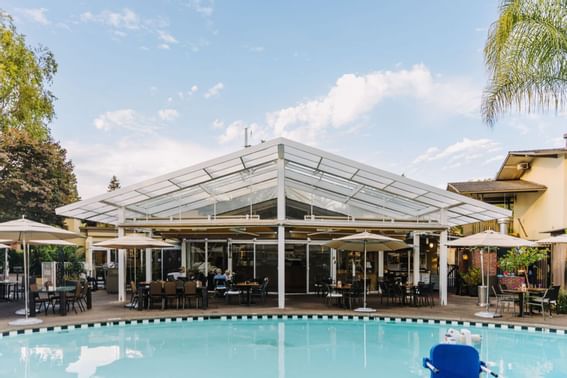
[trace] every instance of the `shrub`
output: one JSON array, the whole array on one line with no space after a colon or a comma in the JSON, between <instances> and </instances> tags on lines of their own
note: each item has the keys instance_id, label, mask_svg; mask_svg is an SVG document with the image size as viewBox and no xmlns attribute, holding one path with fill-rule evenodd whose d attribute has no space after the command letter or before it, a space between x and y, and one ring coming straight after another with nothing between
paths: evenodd
<instances>
[{"instance_id":1,"label":"shrub","mask_svg":"<svg viewBox=\"0 0 567 378\"><path fill-rule=\"evenodd\" d=\"M557 305L557 312L563 314L567 314L567 292L565 291L561 291L558 298Z\"/></svg>"},{"instance_id":2,"label":"shrub","mask_svg":"<svg viewBox=\"0 0 567 378\"><path fill-rule=\"evenodd\" d=\"M470 268L467 272L462 275L462 277L465 283L470 286L476 286L481 284L482 280L481 274L481 270L479 268L473 267L474 268Z\"/></svg>"}]
</instances>

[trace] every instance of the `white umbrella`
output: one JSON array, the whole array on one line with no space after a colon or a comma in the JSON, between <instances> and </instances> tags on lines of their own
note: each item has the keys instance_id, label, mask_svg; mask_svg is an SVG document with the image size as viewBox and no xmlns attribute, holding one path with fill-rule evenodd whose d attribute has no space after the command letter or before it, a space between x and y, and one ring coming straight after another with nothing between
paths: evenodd
<instances>
[{"instance_id":1,"label":"white umbrella","mask_svg":"<svg viewBox=\"0 0 567 378\"><path fill-rule=\"evenodd\" d=\"M563 243L567 243L567 234L562 234L560 235L559 235L543 239L537 241L538 244L552 244Z\"/></svg>"},{"instance_id":2,"label":"white umbrella","mask_svg":"<svg viewBox=\"0 0 567 378\"><path fill-rule=\"evenodd\" d=\"M362 312L374 312L374 309L367 307L366 292L367 251L391 251L410 247L406 243L398 239L367 232L357 234L350 235L340 238L334 239L324 245L331 248L349 250L353 251L364 252L364 278L363 307L355 309L355 311Z\"/></svg>"},{"instance_id":3,"label":"white umbrella","mask_svg":"<svg viewBox=\"0 0 567 378\"><path fill-rule=\"evenodd\" d=\"M169 243L165 242L161 240L155 239L138 234L134 235L130 235L107 240L93 244L96 246L108 248L120 249L139 248L170 248L175 246Z\"/></svg>"},{"instance_id":4,"label":"white umbrella","mask_svg":"<svg viewBox=\"0 0 567 378\"><path fill-rule=\"evenodd\" d=\"M534 242L504 234L499 233L492 230L487 230L482 232L454 240L446 243L447 246L460 247L486 247L490 250L490 247L516 248L521 247L533 247L538 245ZM489 283L490 265L486 275L486 302L480 305L489 308L489 298L490 294L489 287ZM485 286L484 271L483 251L481 248L481 268L482 286ZM477 312L475 315L482 317L495 317L494 313L486 311L482 312Z\"/></svg>"},{"instance_id":5,"label":"white umbrella","mask_svg":"<svg viewBox=\"0 0 567 378\"><path fill-rule=\"evenodd\" d=\"M29 240L59 240L81 238L81 236L69 231L29 220L24 218L15 220L0 223L0 238L22 243L24 251L24 274L25 318L10 322L11 325L24 325L37 324L43 322L39 319L35 318L32 319L28 318L29 272L28 262L29 256Z\"/></svg>"}]
</instances>

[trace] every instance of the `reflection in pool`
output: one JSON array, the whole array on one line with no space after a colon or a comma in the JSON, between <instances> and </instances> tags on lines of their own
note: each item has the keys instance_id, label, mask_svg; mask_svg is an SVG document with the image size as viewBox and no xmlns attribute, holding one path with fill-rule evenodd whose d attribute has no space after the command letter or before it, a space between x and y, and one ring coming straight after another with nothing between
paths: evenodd
<instances>
[{"instance_id":1,"label":"reflection in pool","mask_svg":"<svg viewBox=\"0 0 567 378\"><path fill-rule=\"evenodd\" d=\"M3 338L0 344L1 377L91 377L210 376L225 375L231 378L278 377L298 378L307 377L395 377L428 376L427 371L421 368L421 358L427 355L430 347L440 341L448 328L456 326L355 320L329 320L276 319L272 320L217 320L130 325L82 329L65 332L52 332ZM480 328L472 328L473 332L481 334L483 340L479 349L482 359L491 365L492 369L506 377L567 377L567 336L546 333Z\"/></svg>"}]
</instances>

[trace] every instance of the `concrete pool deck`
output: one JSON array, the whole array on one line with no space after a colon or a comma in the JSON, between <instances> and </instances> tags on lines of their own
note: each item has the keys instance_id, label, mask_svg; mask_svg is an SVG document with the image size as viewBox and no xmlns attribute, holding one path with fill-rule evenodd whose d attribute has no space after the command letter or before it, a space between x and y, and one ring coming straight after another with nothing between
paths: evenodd
<instances>
[{"instance_id":1,"label":"concrete pool deck","mask_svg":"<svg viewBox=\"0 0 567 378\"><path fill-rule=\"evenodd\" d=\"M10 321L20 318L14 311L23 308L23 301L15 302L0 302L0 332L4 332L27 328L39 328L75 324L120 321L124 320L174 317L241 315L263 315L267 314L298 315L316 314L327 315L366 315L335 306L328 306L320 296L310 295L286 295L286 309L277 309L277 298L274 294L267 296L265 304L254 304L250 306L234 304L226 304L223 298L210 298L208 310L196 309L156 309L139 311L126 308L124 303L116 301L117 295L111 295L102 290L93 293L93 309L75 314L71 309L67 316L61 316L57 313L53 314L50 309L47 316L42 311L37 317L43 319L43 323L27 327L17 327L9 325ZM511 312L505 312L501 318L487 319L474 316L475 312L483 310L475 304L477 298L451 295L450 293L447 306L440 306L436 303L434 307L424 306L420 307L402 306L395 304L380 304L379 298L373 294L369 296L369 306L377 309L375 313L367 314L371 316L432 319L503 324L559 329L567 330L567 315L554 313L552 318L546 315L545 319L539 314L526 316L522 318L516 316ZM490 310L495 310L493 305Z\"/></svg>"}]
</instances>

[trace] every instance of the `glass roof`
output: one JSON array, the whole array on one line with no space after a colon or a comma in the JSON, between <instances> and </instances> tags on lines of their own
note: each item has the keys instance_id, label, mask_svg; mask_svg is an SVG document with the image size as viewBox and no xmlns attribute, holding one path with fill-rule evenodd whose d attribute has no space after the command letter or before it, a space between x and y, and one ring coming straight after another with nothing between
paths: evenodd
<instances>
[{"instance_id":1,"label":"glass roof","mask_svg":"<svg viewBox=\"0 0 567 378\"><path fill-rule=\"evenodd\" d=\"M280 157L284 159L284 185L287 198L354 217L379 220L425 221L439 222L441 208L447 208L449 225L458 225L510 216L512 212L461 195L443 190L308 146L282 138L278 138L228 155L88 199L58 208L56 213L63 216L105 223L117 224L119 209L124 208L125 219L203 217L212 216L277 197L278 173L277 162Z\"/></svg>"}]
</instances>

